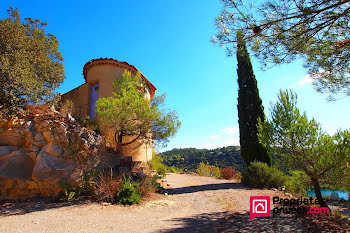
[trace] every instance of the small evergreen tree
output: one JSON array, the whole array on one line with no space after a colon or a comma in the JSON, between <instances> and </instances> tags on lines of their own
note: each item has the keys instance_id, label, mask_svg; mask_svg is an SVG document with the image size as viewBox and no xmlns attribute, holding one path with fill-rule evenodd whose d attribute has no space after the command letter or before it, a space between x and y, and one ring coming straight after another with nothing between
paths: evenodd
<instances>
[{"instance_id":1,"label":"small evergreen tree","mask_svg":"<svg viewBox=\"0 0 350 233\"><path fill-rule=\"evenodd\" d=\"M122 148L136 142L154 142L160 146L165 146L169 138L173 136L178 130L181 124L178 118L176 110L171 111L165 108L165 93L160 96L156 96L150 101L146 99L144 95L145 91L145 86L139 73L133 77L130 71L126 71L121 77L117 77L113 83L113 97L104 97L97 100L96 105L96 112L103 129L113 129L116 146L117 151L122 151Z\"/></svg>"},{"instance_id":2,"label":"small evergreen tree","mask_svg":"<svg viewBox=\"0 0 350 233\"><path fill-rule=\"evenodd\" d=\"M287 90L288 91L280 91L277 102L271 105L271 120L259 121L258 128L259 133L258 136L262 144L267 146L280 155L286 165L292 170L300 170L305 174L297 175L300 177L304 176L309 178L309 182L313 185L316 196L320 201L322 198L321 187L336 189L342 189L349 190L350 184L350 130L339 130L335 135L331 136L321 129L320 124L313 119L310 119L297 108L297 97L295 93ZM328 206L324 203L321 203L322 206Z\"/></svg>"},{"instance_id":3,"label":"small evergreen tree","mask_svg":"<svg viewBox=\"0 0 350 233\"><path fill-rule=\"evenodd\" d=\"M20 17L18 10L10 7L8 11L8 17L0 20L0 111L0 117L10 117L15 116L22 111L26 104L40 104L48 102L54 99L58 95L54 90L63 82L64 78L63 58L58 49L59 42L55 36L45 31L46 23L36 19L27 18L23 21Z\"/></svg>"},{"instance_id":4,"label":"small evergreen tree","mask_svg":"<svg viewBox=\"0 0 350 233\"><path fill-rule=\"evenodd\" d=\"M248 167L251 162L256 161L264 162L271 166L272 161L271 155L267 149L263 146L260 143L257 135L258 131L257 129L258 119L265 120L263 105L262 107L262 100L260 99L257 84L250 59L242 33L238 31L237 36L239 39L237 50L238 70L237 68L239 90L238 91L238 110L240 134L241 155Z\"/></svg>"}]
</instances>

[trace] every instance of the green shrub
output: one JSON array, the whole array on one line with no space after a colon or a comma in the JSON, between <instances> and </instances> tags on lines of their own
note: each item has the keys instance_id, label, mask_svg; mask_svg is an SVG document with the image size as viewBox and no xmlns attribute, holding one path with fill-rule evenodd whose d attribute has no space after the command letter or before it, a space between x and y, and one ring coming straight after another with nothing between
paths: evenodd
<instances>
[{"instance_id":1,"label":"green shrub","mask_svg":"<svg viewBox=\"0 0 350 233\"><path fill-rule=\"evenodd\" d=\"M62 180L58 181L59 186L63 188L64 190L65 191L60 194L60 199L69 202L73 200L77 197L82 195L86 195L91 196L95 195L95 189L93 185L92 184L92 180L96 174L96 173L92 171L88 175L84 176L82 181L80 185L74 186L73 186L66 182Z\"/></svg>"},{"instance_id":2,"label":"green shrub","mask_svg":"<svg viewBox=\"0 0 350 233\"><path fill-rule=\"evenodd\" d=\"M101 134L101 131L99 123L97 119L98 118L95 118L91 119L90 116L85 116L85 117L82 122L83 123L82 125L88 129L92 130L100 134Z\"/></svg>"},{"instance_id":3,"label":"green shrub","mask_svg":"<svg viewBox=\"0 0 350 233\"><path fill-rule=\"evenodd\" d=\"M124 177L123 183L120 188L117 192L115 196L115 199L116 203L124 205L129 205L136 204L140 203L141 199L141 194L138 190L140 184L137 182L131 182L130 178L126 178Z\"/></svg>"},{"instance_id":4,"label":"green shrub","mask_svg":"<svg viewBox=\"0 0 350 233\"><path fill-rule=\"evenodd\" d=\"M220 171L219 167L213 166L208 164L208 163L206 164L202 162L198 165L198 166L196 171L198 175L202 176L206 176L211 177L220 178Z\"/></svg>"},{"instance_id":5,"label":"green shrub","mask_svg":"<svg viewBox=\"0 0 350 233\"><path fill-rule=\"evenodd\" d=\"M59 194L59 199L65 201L69 202L74 200L79 194L79 187L74 187L62 180L61 179L58 183L60 187L61 187L65 190Z\"/></svg>"},{"instance_id":6,"label":"green shrub","mask_svg":"<svg viewBox=\"0 0 350 233\"><path fill-rule=\"evenodd\" d=\"M87 115L82 117L83 116L77 115L73 115L73 116L77 122L78 123L82 126L88 128L86 129L91 130L97 132L95 133L102 134L99 122L98 122L97 118L89 118L91 117Z\"/></svg>"},{"instance_id":7,"label":"green shrub","mask_svg":"<svg viewBox=\"0 0 350 233\"><path fill-rule=\"evenodd\" d=\"M82 194L87 195L91 195L91 196L95 195L95 188L93 184L94 183L93 181L94 177L96 177L98 173L94 171L91 171L91 172L84 176L81 185L79 187L79 194L82 195Z\"/></svg>"},{"instance_id":8,"label":"green shrub","mask_svg":"<svg viewBox=\"0 0 350 233\"><path fill-rule=\"evenodd\" d=\"M266 164L267 163L257 162L253 162L243 171L242 176L242 181L245 185L250 186L256 188L277 188L283 186L286 181L286 177L283 172L282 172L275 167L271 167Z\"/></svg>"},{"instance_id":9,"label":"green shrub","mask_svg":"<svg viewBox=\"0 0 350 233\"><path fill-rule=\"evenodd\" d=\"M290 193L297 194L301 195L306 196L307 192L311 187L311 185L309 177L302 171L295 170L290 172L291 176L289 176L286 182L286 188Z\"/></svg>"},{"instance_id":10,"label":"green shrub","mask_svg":"<svg viewBox=\"0 0 350 233\"><path fill-rule=\"evenodd\" d=\"M164 178L167 170L167 167L162 163L163 159L155 153L153 151L152 160L150 162L150 167L151 169L156 171L158 174L163 176Z\"/></svg>"},{"instance_id":11,"label":"green shrub","mask_svg":"<svg viewBox=\"0 0 350 233\"><path fill-rule=\"evenodd\" d=\"M182 170L174 166L170 166L172 167L167 167L167 172L172 173L177 173L181 171Z\"/></svg>"},{"instance_id":12,"label":"green shrub","mask_svg":"<svg viewBox=\"0 0 350 233\"><path fill-rule=\"evenodd\" d=\"M84 177L80 185L76 186L72 186L68 183L64 181L59 181L59 185L65 190L60 194L60 199L69 202L73 200L77 197L83 195L91 195L96 196L98 200L106 202L126 205L130 205L140 203L142 196L147 196L151 193L156 191L159 187L159 183L156 183L157 176L151 177L146 177L139 181L141 182L135 181L133 182L130 178L126 178L124 174L119 174L118 176L114 176L111 168L110 173L105 173L101 172L97 174L96 172L91 172Z\"/></svg>"},{"instance_id":13,"label":"green shrub","mask_svg":"<svg viewBox=\"0 0 350 233\"><path fill-rule=\"evenodd\" d=\"M165 165L161 164L163 165L161 166L157 169L158 174L161 175L163 176L161 177L165 177L167 169Z\"/></svg>"}]
</instances>

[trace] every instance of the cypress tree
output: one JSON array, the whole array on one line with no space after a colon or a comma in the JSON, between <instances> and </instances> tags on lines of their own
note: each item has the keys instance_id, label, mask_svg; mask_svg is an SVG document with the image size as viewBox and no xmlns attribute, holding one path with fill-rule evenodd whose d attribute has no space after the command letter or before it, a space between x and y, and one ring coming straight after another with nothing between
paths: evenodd
<instances>
[{"instance_id":1,"label":"cypress tree","mask_svg":"<svg viewBox=\"0 0 350 233\"><path fill-rule=\"evenodd\" d=\"M237 52L238 70L237 68L239 90L238 91L238 114L239 120L241 155L247 166L254 161L264 162L271 166L272 161L271 154L264 146L260 144L257 134L258 132L257 126L259 117L263 122L265 118L261 99L260 98L256 80L244 38L243 32L238 32L237 35L238 42L237 47Z\"/></svg>"}]
</instances>

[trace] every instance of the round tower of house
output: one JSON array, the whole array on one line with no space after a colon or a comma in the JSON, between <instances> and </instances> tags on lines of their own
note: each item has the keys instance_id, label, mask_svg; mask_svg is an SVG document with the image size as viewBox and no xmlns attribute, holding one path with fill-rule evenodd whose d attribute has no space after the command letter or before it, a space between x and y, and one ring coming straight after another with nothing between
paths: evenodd
<instances>
[{"instance_id":1,"label":"round tower of house","mask_svg":"<svg viewBox=\"0 0 350 233\"><path fill-rule=\"evenodd\" d=\"M108 58L101 58L99 59L94 59L90 61L85 64L83 69L83 73L86 83L89 87L89 100L90 116L94 117L95 104L98 98L112 96L113 86L112 84L116 78L120 77L125 71L130 71L134 76L139 72L143 81L146 85L146 93L145 98L150 100L154 97L156 89L152 83L135 67L131 65L126 62L122 62L114 59ZM125 148L132 157L132 160L136 162L146 162L153 158L152 157L153 143L144 143L136 142ZM114 132L110 132L110 136L108 132L106 137L113 140L114 136Z\"/></svg>"},{"instance_id":2,"label":"round tower of house","mask_svg":"<svg viewBox=\"0 0 350 233\"><path fill-rule=\"evenodd\" d=\"M141 75L142 80L143 79L147 86L148 98L153 98L156 89L152 83L135 67L131 65L126 62L119 61L111 58L102 58L98 59L94 59L88 62L84 65L83 72L84 77L86 82L92 86L98 84L98 88L99 92L98 96L99 98L107 96L112 96L112 85L111 85L116 78L121 76L126 70L130 72L135 75L138 71Z\"/></svg>"}]
</instances>

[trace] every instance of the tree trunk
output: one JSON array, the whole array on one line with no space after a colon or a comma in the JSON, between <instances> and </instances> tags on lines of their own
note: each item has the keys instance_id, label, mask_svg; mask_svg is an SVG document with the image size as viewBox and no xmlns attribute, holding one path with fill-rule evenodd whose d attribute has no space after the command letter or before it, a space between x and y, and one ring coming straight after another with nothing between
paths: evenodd
<instances>
[{"instance_id":1,"label":"tree trunk","mask_svg":"<svg viewBox=\"0 0 350 233\"><path fill-rule=\"evenodd\" d=\"M328 206L324 200L321 193L321 190L318 179L314 178L311 178L312 185L313 185L316 197L321 203L320 202L321 207L328 207Z\"/></svg>"},{"instance_id":2,"label":"tree trunk","mask_svg":"<svg viewBox=\"0 0 350 233\"><path fill-rule=\"evenodd\" d=\"M122 144L123 136L121 131L118 135L118 131L116 131L114 136L115 136L116 149L119 155L122 155Z\"/></svg>"}]
</instances>

